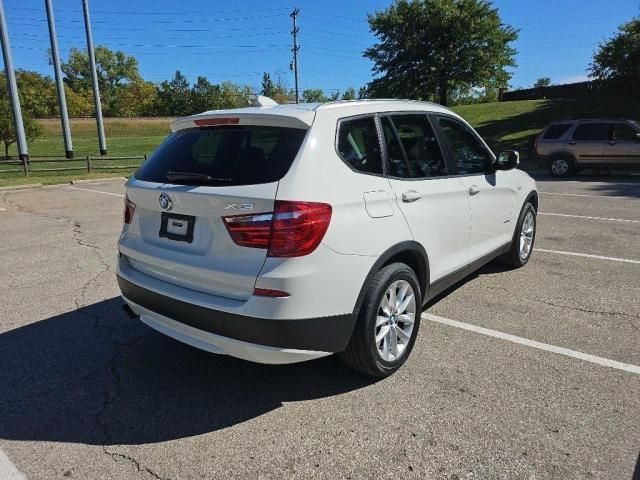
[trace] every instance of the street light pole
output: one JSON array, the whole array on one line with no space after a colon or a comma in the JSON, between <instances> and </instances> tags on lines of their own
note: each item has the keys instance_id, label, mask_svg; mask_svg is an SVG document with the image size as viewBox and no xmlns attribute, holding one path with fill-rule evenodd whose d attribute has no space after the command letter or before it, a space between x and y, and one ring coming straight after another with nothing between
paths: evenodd
<instances>
[{"instance_id":1,"label":"street light pole","mask_svg":"<svg viewBox=\"0 0 640 480\"><path fill-rule=\"evenodd\" d=\"M19 157L23 164L26 173L28 173L28 161L29 157L20 103L14 69L6 23L3 1L0 0L0 40L4 62L8 90L10 101L12 108L15 131Z\"/></svg>"},{"instance_id":2,"label":"street light pole","mask_svg":"<svg viewBox=\"0 0 640 480\"><path fill-rule=\"evenodd\" d=\"M100 155L107 155L107 149L104 129L102 112L96 66L95 57L89 11L88 0L82 0L84 18L88 52L92 81L95 110L99 141Z\"/></svg>"},{"instance_id":3,"label":"street light pole","mask_svg":"<svg viewBox=\"0 0 640 480\"><path fill-rule=\"evenodd\" d=\"M46 9L48 22L52 56L57 92L65 149L65 156L69 159L73 158L73 148L67 109L66 98L62 76L55 25L55 21L53 11L51 0L45 0Z\"/></svg>"}]
</instances>

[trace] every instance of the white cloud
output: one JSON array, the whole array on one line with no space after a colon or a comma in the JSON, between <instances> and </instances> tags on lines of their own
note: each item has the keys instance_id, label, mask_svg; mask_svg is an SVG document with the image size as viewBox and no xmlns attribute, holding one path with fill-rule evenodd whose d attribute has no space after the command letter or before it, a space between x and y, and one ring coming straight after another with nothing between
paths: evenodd
<instances>
[{"instance_id":1,"label":"white cloud","mask_svg":"<svg viewBox=\"0 0 640 480\"><path fill-rule=\"evenodd\" d=\"M580 75L575 75L563 78L553 82L555 84L564 84L573 83L584 82L590 80L588 76L586 74L582 74Z\"/></svg>"}]
</instances>

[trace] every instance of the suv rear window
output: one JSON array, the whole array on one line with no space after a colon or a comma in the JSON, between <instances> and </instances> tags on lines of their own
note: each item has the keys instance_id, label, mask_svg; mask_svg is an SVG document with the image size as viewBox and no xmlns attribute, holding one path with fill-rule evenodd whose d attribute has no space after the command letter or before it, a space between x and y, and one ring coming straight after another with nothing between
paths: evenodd
<instances>
[{"instance_id":1,"label":"suv rear window","mask_svg":"<svg viewBox=\"0 0 640 480\"><path fill-rule=\"evenodd\" d=\"M542 138L546 140L553 140L558 139L564 135L568 131L572 124L556 124L548 127L544 134Z\"/></svg>"},{"instance_id":2,"label":"suv rear window","mask_svg":"<svg viewBox=\"0 0 640 480\"><path fill-rule=\"evenodd\" d=\"M152 182L197 185L248 185L274 182L279 180L286 174L299 150L306 133L305 129L265 126L225 126L217 127L187 129L173 133L166 139L143 165L134 176L139 180ZM166 177L168 172L179 173L181 178L172 180Z\"/></svg>"}]
</instances>

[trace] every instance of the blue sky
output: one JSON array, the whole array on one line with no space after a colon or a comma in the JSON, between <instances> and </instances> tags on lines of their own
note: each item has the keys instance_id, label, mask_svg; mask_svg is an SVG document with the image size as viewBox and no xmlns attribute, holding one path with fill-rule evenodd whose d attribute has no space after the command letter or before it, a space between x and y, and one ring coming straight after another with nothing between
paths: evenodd
<instances>
[{"instance_id":1,"label":"blue sky","mask_svg":"<svg viewBox=\"0 0 640 480\"><path fill-rule=\"evenodd\" d=\"M351 86L357 88L371 80L371 64L360 53L375 40L368 30L366 14L390 5L390 0L256 1L229 2L196 0L177 2L173 0L91 0L90 5L95 43L122 50L138 58L142 75L148 80L159 81L171 77L177 68L194 81L198 75L204 75L214 82L229 80L259 88L262 71L269 71L274 78L280 78L289 86L293 86L293 76L290 71L291 23L289 13L293 6L299 7L300 79L301 89L312 87L322 88L329 92ZM517 64L511 83L513 87L529 86L540 76L550 76L555 83L585 80L585 70L598 43L614 33L618 25L640 14L640 0L494 0L504 22L519 29ZM46 50L49 46L43 0L4 0L16 68L32 69L52 75L51 67L47 63ZM80 0L53 0L61 54L64 59L71 47L86 48Z\"/></svg>"}]
</instances>

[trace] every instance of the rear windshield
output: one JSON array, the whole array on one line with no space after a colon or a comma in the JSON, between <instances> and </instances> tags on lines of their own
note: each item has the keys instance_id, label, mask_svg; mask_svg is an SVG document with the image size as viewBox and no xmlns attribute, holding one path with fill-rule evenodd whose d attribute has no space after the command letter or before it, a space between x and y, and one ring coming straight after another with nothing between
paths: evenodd
<instances>
[{"instance_id":1,"label":"rear windshield","mask_svg":"<svg viewBox=\"0 0 640 480\"><path fill-rule=\"evenodd\" d=\"M161 183L196 185L245 185L275 182L281 179L289 169L303 141L306 131L302 129L266 126L226 126L182 130L172 134L158 148L142 166L135 175L138 180Z\"/></svg>"},{"instance_id":2,"label":"rear windshield","mask_svg":"<svg viewBox=\"0 0 640 480\"><path fill-rule=\"evenodd\" d=\"M572 124L556 124L548 127L543 136L543 139L558 139L564 135L568 130Z\"/></svg>"}]
</instances>

